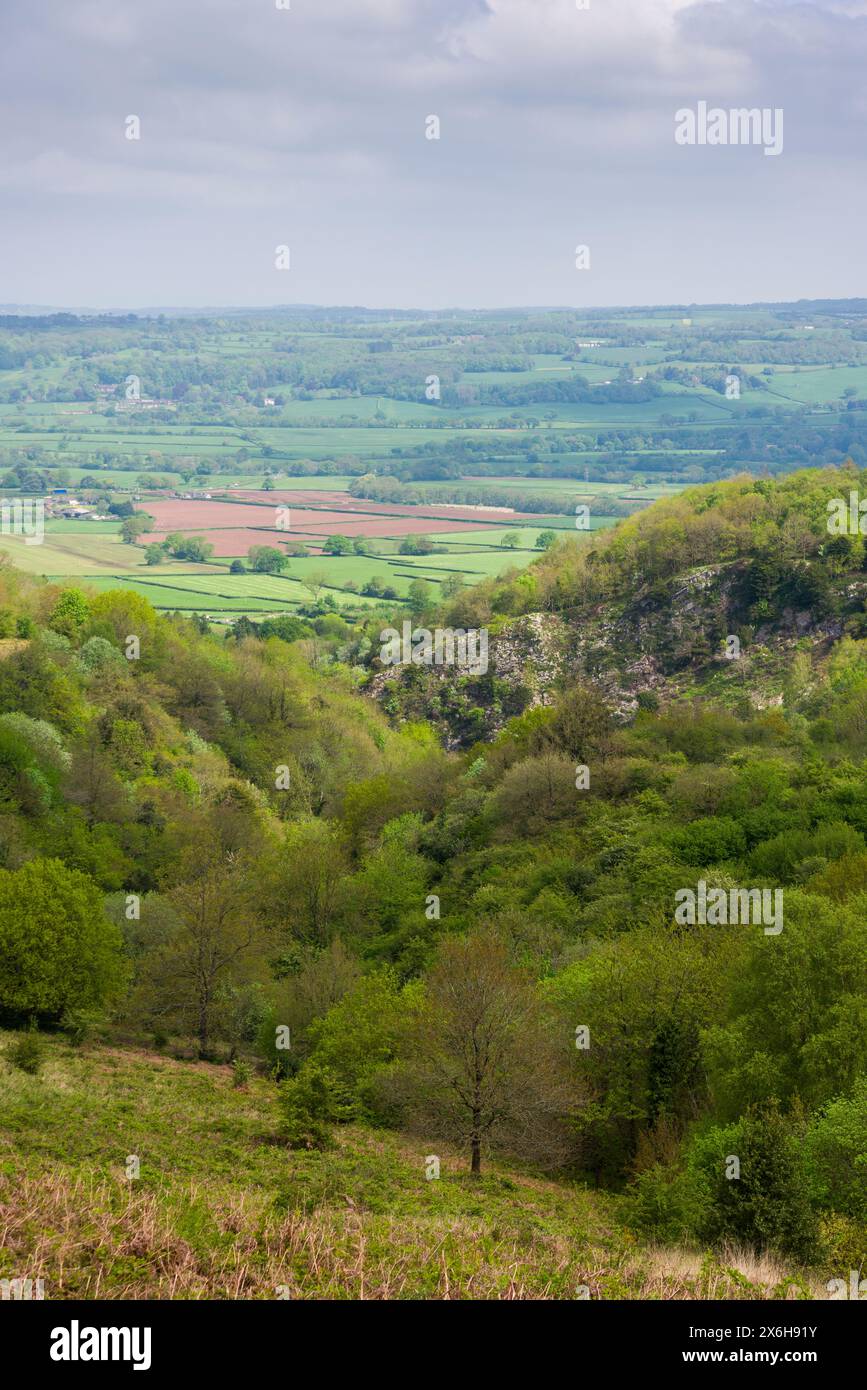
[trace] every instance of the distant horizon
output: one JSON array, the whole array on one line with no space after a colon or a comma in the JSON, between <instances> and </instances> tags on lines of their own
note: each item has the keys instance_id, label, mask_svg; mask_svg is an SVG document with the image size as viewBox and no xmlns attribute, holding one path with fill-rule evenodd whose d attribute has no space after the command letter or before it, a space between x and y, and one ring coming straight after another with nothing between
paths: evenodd
<instances>
[{"instance_id":1,"label":"distant horizon","mask_svg":"<svg viewBox=\"0 0 867 1390\"><path fill-rule=\"evenodd\" d=\"M862 304L867 315L867 295L803 297L773 300L758 299L704 301L684 300L588 304L453 304L441 307L407 306L395 303L295 302L260 304L251 303L155 304L146 305L118 304L109 305L56 303L38 304L11 301L0 304L0 316L33 316L66 313L78 316L164 315L171 314L268 313L322 311L412 315L443 317L462 314L589 313L680 310L777 309L785 307Z\"/></svg>"}]
</instances>

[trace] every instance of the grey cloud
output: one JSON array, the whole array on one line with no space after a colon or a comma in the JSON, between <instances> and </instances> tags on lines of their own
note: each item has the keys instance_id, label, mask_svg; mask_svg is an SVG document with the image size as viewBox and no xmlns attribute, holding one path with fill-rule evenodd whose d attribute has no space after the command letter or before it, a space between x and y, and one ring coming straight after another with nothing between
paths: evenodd
<instances>
[{"instance_id":1,"label":"grey cloud","mask_svg":"<svg viewBox=\"0 0 867 1390\"><path fill-rule=\"evenodd\" d=\"M837 0L592 0L589 12L561 0L295 0L287 13L262 0L138 0L6 0L0 54L0 197L3 203L0 301L269 303L281 300L394 304L625 302L865 293L857 225L863 217L864 65L867 54L867 4ZM674 111L701 99L725 106L768 105L785 109L785 152L776 162L754 149L683 149L673 143ZM287 240L293 245L293 272L275 276L272 247ZM575 273L571 248L586 240L593 248L593 272ZM124 140L123 119L134 112L143 120L141 142ZM442 117L442 140L424 140L424 118L431 112Z\"/></svg>"}]
</instances>

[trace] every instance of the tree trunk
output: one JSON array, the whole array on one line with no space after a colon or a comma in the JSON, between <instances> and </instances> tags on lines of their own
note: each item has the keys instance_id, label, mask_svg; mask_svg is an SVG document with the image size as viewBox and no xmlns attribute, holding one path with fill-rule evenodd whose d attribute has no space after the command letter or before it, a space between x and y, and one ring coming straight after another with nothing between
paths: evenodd
<instances>
[{"instance_id":1,"label":"tree trunk","mask_svg":"<svg viewBox=\"0 0 867 1390\"><path fill-rule=\"evenodd\" d=\"M474 1111L473 1118L473 1127L471 1137L471 1175L479 1176L481 1171L480 1113Z\"/></svg>"},{"instance_id":2,"label":"tree trunk","mask_svg":"<svg viewBox=\"0 0 867 1390\"><path fill-rule=\"evenodd\" d=\"M200 997L198 1016L198 1026L199 1054L202 1059L206 1058L209 1050L209 1005L206 999Z\"/></svg>"}]
</instances>

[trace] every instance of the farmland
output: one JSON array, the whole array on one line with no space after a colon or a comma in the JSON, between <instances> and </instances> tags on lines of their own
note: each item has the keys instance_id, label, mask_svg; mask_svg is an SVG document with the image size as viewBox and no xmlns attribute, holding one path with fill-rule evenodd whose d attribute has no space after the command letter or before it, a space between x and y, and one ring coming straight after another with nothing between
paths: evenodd
<instances>
[{"instance_id":1,"label":"farmland","mask_svg":"<svg viewBox=\"0 0 867 1390\"><path fill-rule=\"evenodd\" d=\"M409 315L360 310L233 312L218 318L0 317L0 464L6 496L49 497L42 544L0 534L0 548L21 568L59 584L135 587L161 608L213 614L337 608L349 619L376 604L405 605L413 579L424 579L435 597L449 575L467 585L534 561L544 533L575 536L575 508L588 507L587 530L597 530L691 484L757 469L770 474L867 455L867 334L861 301L797 305ZM250 550L264 546L281 554L280 572L251 574ZM134 511L150 529L125 537L121 524ZM125 384L131 376L141 384L128 399Z\"/></svg>"},{"instance_id":2,"label":"farmland","mask_svg":"<svg viewBox=\"0 0 867 1390\"><path fill-rule=\"evenodd\" d=\"M145 534L147 542L159 542L173 530L204 539L214 547L210 562L193 564L168 559L157 568L147 565L141 545L124 544L117 524L48 520L43 544L29 545L14 535L0 538L0 547L10 555L17 567L55 581L72 578L99 591L117 585L144 594L157 608L190 611L279 611L311 601L304 581L327 570L325 590L342 594L352 607L368 608L376 600L355 591L379 577L402 601L414 577L438 586L448 574L459 574L466 584L529 562L537 555L536 542L544 529L563 529L565 518L528 516L504 528L500 512L495 522L457 521L452 513L423 519L405 515L410 509L394 509L385 520L378 510L368 515L354 503L345 510L313 511L292 508L292 529L278 529L274 523L275 505L197 501L149 501L141 507L154 515L161 528ZM244 559L252 546L270 545L284 551L299 541L312 547L310 555L289 558L282 574L230 574L230 560ZM378 554L322 555L321 547L332 532L364 542L374 537ZM399 543L408 535L427 535L443 553L399 555ZM234 524L252 519L258 526Z\"/></svg>"}]
</instances>

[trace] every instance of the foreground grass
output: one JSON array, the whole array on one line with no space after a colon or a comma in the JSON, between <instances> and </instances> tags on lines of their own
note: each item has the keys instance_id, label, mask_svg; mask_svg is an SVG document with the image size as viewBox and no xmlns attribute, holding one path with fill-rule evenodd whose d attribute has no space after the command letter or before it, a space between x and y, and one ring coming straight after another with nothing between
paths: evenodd
<instances>
[{"instance_id":1,"label":"foreground grass","mask_svg":"<svg viewBox=\"0 0 867 1390\"><path fill-rule=\"evenodd\" d=\"M609 1201L578 1186L544 1180L491 1165L481 1180L468 1177L465 1161L434 1143L426 1148L386 1131L349 1127L338 1132L336 1149L322 1154L289 1152L279 1141L274 1087L261 1078L236 1091L228 1068L170 1060L157 1054L110 1048L75 1049L52 1038L43 1070L34 1078L0 1060L0 1278L43 1278L46 1298L335 1299L754 1298L811 1296L808 1287L789 1285L785 1270L740 1257L728 1268L690 1252L640 1249L616 1224ZM427 1182L424 1159L433 1150L440 1154L441 1178ZM140 1159L140 1177L131 1181L125 1173L130 1156ZM12 1036L0 1034L0 1055Z\"/></svg>"}]
</instances>

